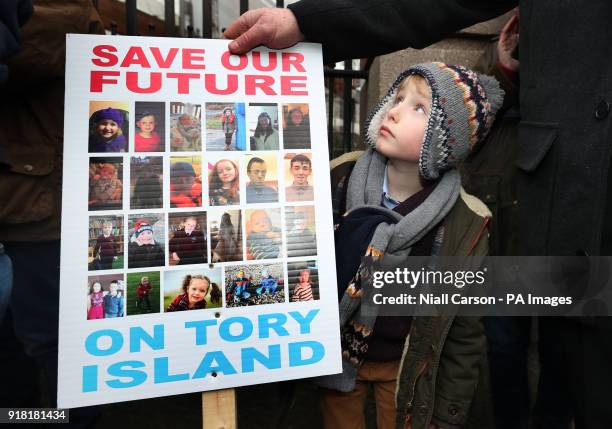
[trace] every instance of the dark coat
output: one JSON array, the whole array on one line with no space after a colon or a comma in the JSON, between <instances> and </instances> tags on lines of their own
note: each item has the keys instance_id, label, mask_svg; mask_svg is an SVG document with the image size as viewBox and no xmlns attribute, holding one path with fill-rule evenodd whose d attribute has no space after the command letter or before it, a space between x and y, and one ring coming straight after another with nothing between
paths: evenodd
<instances>
[{"instance_id":1,"label":"dark coat","mask_svg":"<svg viewBox=\"0 0 612 429\"><path fill-rule=\"evenodd\" d=\"M612 226L603 223L612 213L612 201L607 200L609 168L612 148L609 110L612 99L612 59L610 55L609 18L612 14L612 2L605 0L563 2L558 0L525 0L521 2L520 73L520 104L521 118L516 164L518 168L517 191L519 198L519 249L522 254L599 254L612 240ZM378 55L409 47L422 48L474 23L495 17L517 5L517 0L440 0L433 2L402 0L304 0L289 6L296 16L301 30L310 41L323 43L325 62Z\"/></svg>"},{"instance_id":2,"label":"dark coat","mask_svg":"<svg viewBox=\"0 0 612 429\"><path fill-rule=\"evenodd\" d=\"M4 0L0 5L0 82L4 82L8 76L8 69L4 63L5 60L17 50L19 46L20 28L29 18L33 12L32 0Z\"/></svg>"},{"instance_id":3,"label":"dark coat","mask_svg":"<svg viewBox=\"0 0 612 429\"><path fill-rule=\"evenodd\" d=\"M9 80L0 87L0 142L7 147L7 168L0 169L0 240L35 241L60 239L61 187L61 174L63 149L65 40L67 33L104 33L103 27L98 15L90 0L36 0L34 14L22 29L21 50L7 62L10 72Z\"/></svg>"},{"instance_id":4,"label":"dark coat","mask_svg":"<svg viewBox=\"0 0 612 429\"><path fill-rule=\"evenodd\" d=\"M201 230L195 230L188 236L184 229L180 229L175 232L173 237L169 242L169 249L170 253L176 252L180 259L178 263L180 265L187 264L206 263L206 240L204 234Z\"/></svg>"},{"instance_id":5,"label":"dark coat","mask_svg":"<svg viewBox=\"0 0 612 429\"><path fill-rule=\"evenodd\" d=\"M139 245L137 242L131 241L128 246L128 268L138 268L149 267L164 266L164 250L158 243Z\"/></svg>"}]
</instances>

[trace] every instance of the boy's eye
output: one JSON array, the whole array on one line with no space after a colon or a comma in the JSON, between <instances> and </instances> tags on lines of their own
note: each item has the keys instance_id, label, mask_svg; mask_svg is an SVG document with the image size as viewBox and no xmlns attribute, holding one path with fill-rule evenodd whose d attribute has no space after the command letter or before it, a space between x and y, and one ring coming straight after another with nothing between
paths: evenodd
<instances>
[{"instance_id":1,"label":"boy's eye","mask_svg":"<svg viewBox=\"0 0 612 429\"><path fill-rule=\"evenodd\" d=\"M417 104L414 110L419 113L426 113L425 108L423 105L419 104Z\"/></svg>"},{"instance_id":2,"label":"boy's eye","mask_svg":"<svg viewBox=\"0 0 612 429\"><path fill-rule=\"evenodd\" d=\"M395 99L395 104L398 104L402 102L403 100L404 102L404 96L402 95L397 95Z\"/></svg>"}]
</instances>

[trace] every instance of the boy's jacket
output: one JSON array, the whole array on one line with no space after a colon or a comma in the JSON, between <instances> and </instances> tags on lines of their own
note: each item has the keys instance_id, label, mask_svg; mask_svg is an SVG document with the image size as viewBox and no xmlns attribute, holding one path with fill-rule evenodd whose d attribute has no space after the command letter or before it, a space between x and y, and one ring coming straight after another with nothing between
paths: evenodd
<instances>
[{"instance_id":1,"label":"boy's jacket","mask_svg":"<svg viewBox=\"0 0 612 429\"><path fill-rule=\"evenodd\" d=\"M415 317L405 346L399 373L396 400L398 413L397 428L403 428L409 421L414 429L426 429L430 421L453 426L464 426L468 419L468 413L479 381L481 363L486 349L484 330L480 318L462 317ZM491 214L482 202L462 190L457 201L443 222L444 238L440 252L440 256L485 256L488 251L488 241L487 224ZM336 213L342 210L344 186L347 182L353 164L361 153L349 153L332 162L332 185L335 190ZM464 270L478 269L469 265L477 262L480 258L466 258Z\"/></svg>"}]
</instances>

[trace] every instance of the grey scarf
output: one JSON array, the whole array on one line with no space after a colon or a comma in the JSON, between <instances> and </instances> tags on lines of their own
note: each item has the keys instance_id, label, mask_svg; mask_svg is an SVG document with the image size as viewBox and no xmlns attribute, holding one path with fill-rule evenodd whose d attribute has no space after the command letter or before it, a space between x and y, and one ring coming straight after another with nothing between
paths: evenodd
<instances>
[{"instance_id":1,"label":"grey scarf","mask_svg":"<svg viewBox=\"0 0 612 429\"><path fill-rule=\"evenodd\" d=\"M433 191L421 205L404 217L394 211L389 210L399 221L395 224L381 223L376 229L370 245L381 252L394 254L399 251L405 251L424 236L436 225L445 218L454 205L459 195L460 187L460 176L456 170L450 170L445 173L439 183ZM349 211L361 206L381 206L383 181L385 172L386 160L384 156L372 149L368 149L358 160L351 174L347 196L347 210Z\"/></svg>"},{"instance_id":2,"label":"grey scarf","mask_svg":"<svg viewBox=\"0 0 612 429\"><path fill-rule=\"evenodd\" d=\"M412 246L445 218L455 204L460 192L460 175L455 169L446 172L434 190L421 205L405 216L381 206L386 160L384 156L372 149L368 149L357 162L351 174L347 196L347 211L366 206L375 207L382 212L389 213L399 221L395 224L381 223L377 226L369 247L375 249L377 255L389 254L408 256ZM358 312L362 300L351 295L351 285L342 297L339 307L341 328L351 320L367 330L373 329L378 313L378 306L369 305L367 311ZM348 392L354 389L358 369L343 358L343 373L316 378L315 383L328 388ZM368 287L371 272L362 263L356 275L363 286Z\"/></svg>"}]
</instances>

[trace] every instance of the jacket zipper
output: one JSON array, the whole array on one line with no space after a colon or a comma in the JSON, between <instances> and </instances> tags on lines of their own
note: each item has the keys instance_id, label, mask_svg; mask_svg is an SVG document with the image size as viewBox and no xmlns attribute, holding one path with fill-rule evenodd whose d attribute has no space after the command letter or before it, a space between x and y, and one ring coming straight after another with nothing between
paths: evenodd
<instances>
[{"instance_id":1,"label":"jacket zipper","mask_svg":"<svg viewBox=\"0 0 612 429\"><path fill-rule=\"evenodd\" d=\"M406 407L407 410L412 408L413 403L415 394L416 385L421 375L424 371L428 365L428 361L423 361L416 373L415 379L412 385L410 399ZM407 412L406 416L407 418L409 414Z\"/></svg>"}]
</instances>

